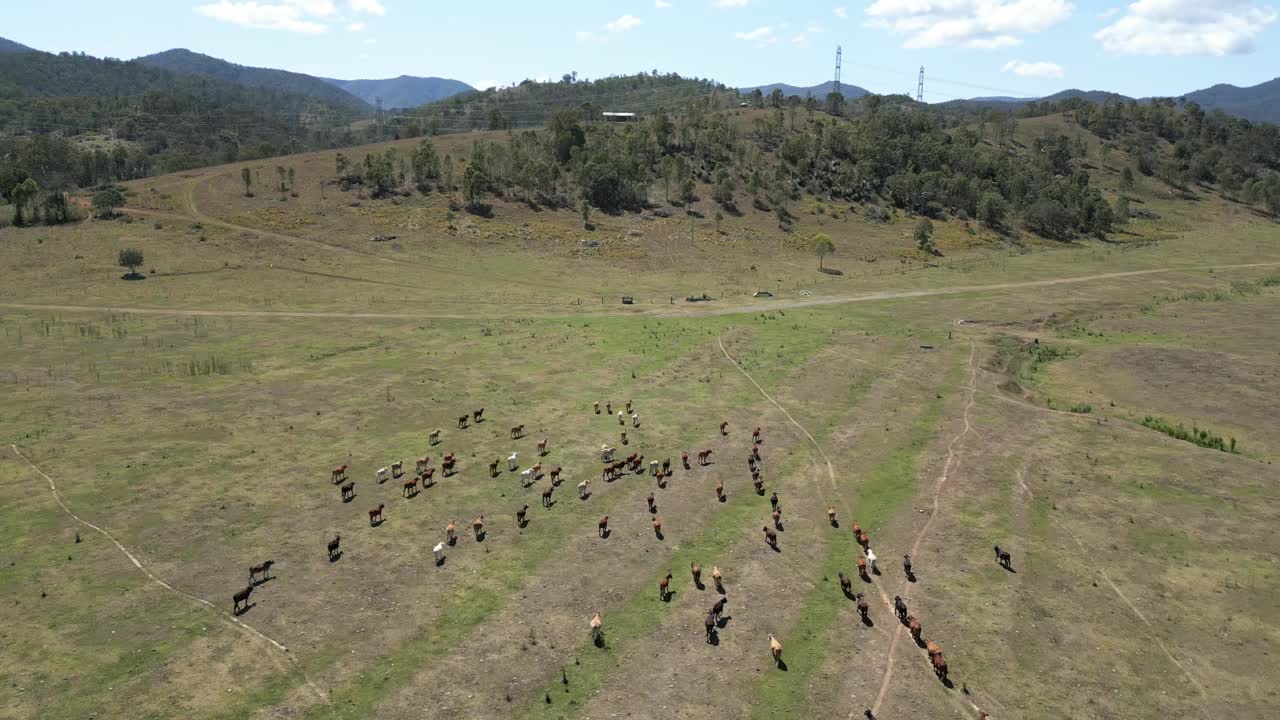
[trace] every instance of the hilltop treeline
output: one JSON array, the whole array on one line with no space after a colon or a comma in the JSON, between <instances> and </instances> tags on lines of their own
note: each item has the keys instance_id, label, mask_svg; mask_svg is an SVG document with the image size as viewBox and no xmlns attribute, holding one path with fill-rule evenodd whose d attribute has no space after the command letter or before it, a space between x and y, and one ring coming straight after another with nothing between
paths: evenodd
<instances>
[{"instance_id":1,"label":"hilltop treeline","mask_svg":"<svg viewBox=\"0 0 1280 720\"><path fill-rule=\"evenodd\" d=\"M1124 165L1120 191L1130 192L1143 174L1179 189L1195 182L1280 211L1280 176L1275 172L1280 149L1276 128L1163 102L1096 105L1080 99L1030 105L1022 116L1059 113L1104 138L1103 158L1093 158L1081 134L1046 130L1025 144L1017 140L1018 118L986 109L934 111L899 98L870 96L847 104L836 98L820 103L780 98L769 100L769 111L746 124L737 112L723 109L734 98L710 92L681 105L675 113L659 108L632 124L601 123L591 104L551 112L544 130L510 131L503 141L476 141L458 184L469 207L485 208L489 197L575 209L581 202L607 212L638 210L659 200L679 205L707 199L730 213L771 211L786 228L791 204L806 194L836 201L865 204L867 217L883 219L887 204L921 216L974 218L998 230L1018 225L1047 238L1066 239L1083 235L1103 236L1128 217L1128 201L1108 202L1093 179L1097 161ZM456 186L434 170L425 176L426 186ZM440 103L470 109L470 118L480 106L462 100ZM360 165L345 179L359 182ZM1117 150L1132 159L1136 174ZM562 91L576 86L566 78ZM394 159L378 166L393 169ZM647 75L626 82L647 82Z\"/></svg>"},{"instance_id":2,"label":"hilltop treeline","mask_svg":"<svg viewBox=\"0 0 1280 720\"><path fill-rule=\"evenodd\" d=\"M601 112L652 112L659 108L677 109L696 99L705 99L720 107L736 99L737 92L711 80L683 77L676 73L662 74L655 72L609 77L588 81L578 79L576 73L565 74L558 82L524 81L515 87L499 89L495 88L457 95L419 108L398 119L401 124L410 126L409 135L472 130L501 130L544 126L557 111L570 108L580 110L585 121L598 118Z\"/></svg>"},{"instance_id":3,"label":"hilltop treeline","mask_svg":"<svg viewBox=\"0 0 1280 720\"><path fill-rule=\"evenodd\" d=\"M78 54L17 53L0 55L0 200L8 200L13 187L30 179L44 190L58 191L239 160L267 157L356 142L357 138L341 128L359 115L350 108L332 105L304 95L259 88L249 88L213 78L175 74L133 62L94 58Z\"/></svg>"}]
</instances>

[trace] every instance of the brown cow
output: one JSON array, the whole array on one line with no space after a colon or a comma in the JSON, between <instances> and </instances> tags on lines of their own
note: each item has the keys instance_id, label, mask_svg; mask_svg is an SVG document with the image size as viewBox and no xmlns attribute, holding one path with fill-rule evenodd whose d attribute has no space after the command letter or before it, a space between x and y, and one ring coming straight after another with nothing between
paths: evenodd
<instances>
[{"instance_id":1,"label":"brown cow","mask_svg":"<svg viewBox=\"0 0 1280 720\"><path fill-rule=\"evenodd\" d=\"M544 507L551 507L553 503L552 498L555 486L551 485L544 490L542 494L542 503Z\"/></svg>"},{"instance_id":2,"label":"brown cow","mask_svg":"<svg viewBox=\"0 0 1280 720\"><path fill-rule=\"evenodd\" d=\"M765 535L766 542L772 549L776 550L778 549L776 532L767 526L763 526L763 530Z\"/></svg>"},{"instance_id":3,"label":"brown cow","mask_svg":"<svg viewBox=\"0 0 1280 720\"><path fill-rule=\"evenodd\" d=\"M344 464L334 468L331 473L331 480L335 485L342 480L346 479L346 472L348 468L348 465Z\"/></svg>"},{"instance_id":4,"label":"brown cow","mask_svg":"<svg viewBox=\"0 0 1280 720\"><path fill-rule=\"evenodd\" d=\"M485 409L484 408L480 408L473 411L473 420L477 423L482 422Z\"/></svg>"},{"instance_id":5,"label":"brown cow","mask_svg":"<svg viewBox=\"0 0 1280 720\"><path fill-rule=\"evenodd\" d=\"M547 446L550 438L545 438L537 443L537 449L539 456L547 456Z\"/></svg>"},{"instance_id":6,"label":"brown cow","mask_svg":"<svg viewBox=\"0 0 1280 720\"><path fill-rule=\"evenodd\" d=\"M860 616L864 624L869 624L869 603L865 600L863 592L856 595L856 606Z\"/></svg>"},{"instance_id":7,"label":"brown cow","mask_svg":"<svg viewBox=\"0 0 1280 720\"><path fill-rule=\"evenodd\" d=\"M340 553L340 534L329 541L327 546L329 559L332 561L338 557Z\"/></svg>"},{"instance_id":8,"label":"brown cow","mask_svg":"<svg viewBox=\"0 0 1280 720\"><path fill-rule=\"evenodd\" d=\"M378 506L369 510L368 513L371 527L383 521L383 517L382 514L386 504L379 504Z\"/></svg>"},{"instance_id":9,"label":"brown cow","mask_svg":"<svg viewBox=\"0 0 1280 720\"><path fill-rule=\"evenodd\" d=\"M725 494L723 480L718 480L718 481L715 487L715 492L718 500L723 501L725 500Z\"/></svg>"},{"instance_id":10,"label":"brown cow","mask_svg":"<svg viewBox=\"0 0 1280 720\"><path fill-rule=\"evenodd\" d=\"M562 470L562 466L556 466L549 471L550 482L557 484L559 483Z\"/></svg>"},{"instance_id":11,"label":"brown cow","mask_svg":"<svg viewBox=\"0 0 1280 720\"><path fill-rule=\"evenodd\" d=\"M598 535L602 538L606 537L608 533L608 524L609 516L605 514L598 522Z\"/></svg>"},{"instance_id":12,"label":"brown cow","mask_svg":"<svg viewBox=\"0 0 1280 720\"><path fill-rule=\"evenodd\" d=\"M405 497L411 497L416 495L418 491L419 478L416 476L411 479L407 479L403 481L402 492Z\"/></svg>"},{"instance_id":13,"label":"brown cow","mask_svg":"<svg viewBox=\"0 0 1280 720\"><path fill-rule=\"evenodd\" d=\"M270 579L270 569L274 564L274 560L268 560L259 565L251 566L249 570L250 581L250 585L255 585L259 583L254 576L261 574L263 576L260 582L265 582Z\"/></svg>"},{"instance_id":14,"label":"brown cow","mask_svg":"<svg viewBox=\"0 0 1280 720\"><path fill-rule=\"evenodd\" d=\"M464 414L457 418L457 428L464 429L468 427L469 416Z\"/></svg>"},{"instance_id":15,"label":"brown cow","mask_svg":"<svg viewBox=\"0 0 1280 720\"><path fill-rule=\"evenodd\" d=\"M354 491L355 481L352 480L340 486L341 498L344 501L348 501L354 498Z\"/></svg>"},{"instance_id":16,"label":"brown cow","mask_svg":"<svg viewBox=\"0 0 1280 720\"><path fill-rule=\"evenodd\" d=\"M727 432L728 422L723 420L720 424L720 432L722 436L727 436Z\"/></svg>"},{"instance_id":17,"label":"brown cow","mask_svg":"<svg viewBox=\"0 0 1280 720\"><path fill-rule=\"evenodd\" d=\"M499 474L499 469L500 460L496 459L490 463L489 467L490 477L495 479Z\"/></svg>"},{"instance_id":18,"label":"brown cow","mask_svg":"<svg viewBox=\"0 0 1280 720\"><path fill-rule=\"evenodd\" d=\"M653 529L656 537L660 539L662 538L662 521L660 516L655 516L652 521Z\"/></svg>"},{"instance_id":19,"label":"brown cow","mask_svg":"<svg viewBox=\"0 0 1280 720\"><path fill-rule=\"evenodd\" d=\"M864 532L860 532L857 538L858 544L863 547L864 550L868 548L870 543L869 540L869 536Z\"/></svg>"},{"instance_id":20,"label":"brown cow","mask_svg":"<svg viewBox=\"0 0 1280 720\"><path fill-rule=\"evenodd\" d=\"M691 573L695 586L700 589L703 587L701 579L701 566L695 562L691 562L690 569L691 569Z\"/></svg>"},{"instance_id":21,"label":"brown cow","mask_svg":"<svg viewBox=\"0 0 1280 720\"><path fill-rule=\"evenodd\" d=\"M422 474L423 487L431 487L434 483L434 479L435 468L431 468L429 467L424 470Z\"/></svg>"},{"instance_id":22,"label":"brown cow","mask_svg":"<svg viewBox=\"0 0 1280 720\"><path fill-rule=\"evenodd\" d=\"M429 434L429 441L430 445L435 445L439 443L441 434L441 429L436 429Z\"/></svg>"},{"instance_id":23,"label":"brown cow","mask_svg":"<svg viewBox=\"0 0 1280 720\"><path fill-rule=\"evenodd\" d=\"M665 577L660 580L659 587L659 596L660 600L665 601L669 598L669 585L672 578L672 574L669 570Z\"/></svg>"},{"instance_id":24,"label":"brown cow","mask_svg":"<svg viewBox=\"0 0 1280 720\"><path fill-rule=\"evenodd\" d=\"M474 534L477 541L481 540L484 535L484 523L483 514L474 519L472 525Z\"/></svg>"},{"instance_id":25,"label":"brown cow","mask_svg":"<svg viewBox=\"0 0 1280 720\"><path fill-rule=\"evenodd\" d=\"M782 528L781 524L780 519L781 514L779 510L774 510L772 513L772 518L774 526L777 530Z\"/></svg>"},{"instance_id":26,"label":"brown cow","mask_svg":"<svg viewBox=\"0 0 1280 720\"><path fill-rule=\"evenodd\" d=\"M429 466L430 462L430 457L428 456L417 458L415 465L415 473L421 474L422 470Z\"/></svg>"},{"instance_id":27,"label":"brown cow","mask_svg":"<svg viewBox=\"0 0 1280 720\"><path fill-rule=\"evenodd\" d=\"M753 432L752 439L754 443L759 444L761 441L761 435L762 429L758 426Z\"/></svg>"},{"instance_id":28,"label":"brown cow","mask_svg":"<svg viewBox=\"0 0 1280 720\"><path fill-rule=\"evenodd\" d=\"M772 509L776 511L779 509L779 499L777 493L773 492L771 495L770 500Z\"/></svg>"},{"instance_id":29,"label":"brown cow","mask_svg":"<svg viewBox=\"0 0 1280 720\"><path fill-rule=\"evenodd\" d=\"M906 620L908 628L913 639L920 644L922 628L920 622L912 615L908 615Z\"/></svg>"},{"instance_id":30,"label":"brown cow","mask_svg":"<svg viewBox=\"0 0 1280 720\"><path fill-rule=\"evenodd\" d=\"M848 576L846 576L841 570L838 574L839 583L843 594L847 596L852 596L852 583Z\"/></svg>"},{"instance_id":31,"label":"brown cow","mask_svg":"<svg viewBox=\"0 0 1280 720\"><path fill-rule=\"evenodd\" d=\"M859 577L865 582L870 582L867 569L867 561L865 557L859 557L857 560L857 566Z\"/></svg>"},{"instance_id":32,"label":"brown cow","mask_svg":"<svg viewBox=\"0 0 1280 720\"><path fill-rule=\"evenodd\" d=\"M753 473L753 486L758 495L763 495L764 491L764 487L762 479L758 473Z\"/></svg>"},{"instance_id":33,"label":"brown cow","mask_svg":"<svg viewBox=\"0 0 1280 720\"><path fill-rule=\"evenodd\" d=\"M652 513L656 513L656 506L654 493L650 492L646 499L648 509Z\"/></svg>"},{"instance_id":34,"label":"brown cow","mask_svg":"<svg viewBox=\"0 0 1280 720\"><path fill-rule=\"evenodd\" d=\"M705 449L698 452L698 460L699 464L703 466L707 465L710 457L713 453L713 450L709 449Z\"/></svg>"},{"instance_id":35,"label":"brown cow","mask_svg":"<svg viewBox=\"0 0 1280 720\"><path fill-rule=\"evenodd\" d=\"M945 684L948 680L948 665L940 652L936 655L931 656L931 663L935 673L939 680Z\"/></svg>"},{"instance_id":36,"label":"brown cow","mask_svg":"<svg viewBox=\"0 0 1280 720\"><path fill-rule=\"evenodd\" d=\"M712 572L712 579L717 591L724 593L723 578L718 566L713 565Z\"/></svg>"},{"instance_id":37,"label":"brown cow","mask_svg":"<svg viewBox=\"0 0 1280 720\"><path fill-rule=\"evenodd\" d=\"M829 505L827 508L827 513L830 524L834 527L838 526L838 522L836 518L836 511L834 507Z\"/></svg>"},{"instance_id":38,"label":"brown cow","mask_svg":"<svg viewBox=\"0 0 1280 720\"><path fill-rule=\"evenodd\" d=\"M681 456L682 465L685 470L691 469L689 462L689 456L687 452L682 451Z\"/></svg>"},{"instance_id":39,"label":"brown cow","mask_svg":"<svg viewBox=\"0 0 1280 720\"><path fill-rule=\"evenodd\" d=\"M942 654L942 648L932 640L926 640L926 649L929 656L931 657Z\"/></svg>"},{"instance_id":40,"label":"brown cow","mask_svg":"<svg viewBox=\"0 0 1280 720\"><path fill-rule=\"evenodd\" d=\"M769 634L769 641L770 651L775 663L780 665L782 661L782 653L783 649L782 645L773 634Z\"/></svg>"},{"instance_id":41,"label":"brown cow","mask_svg":"<svg viewBox=\"0 0 1280 720\"><path fill-rule=\"evenodd\" d=\"M598 610L593 616L590 622L591 636L594 643L599 644L602 637L602 619L601 614Z\"/></svg>"},{"instance_id":42,"label":"brown cow","mask_svg":"<svg viewBox=\"0 0 1280 720\"><path fill-rule=\"evenodd\" d=\"M514 426L510 428L510 437L513 439L517 439L523 436L524 432L524 424L520 425Z\"/></svg>"},{"instance_id":43,"label":"brown cow","mask_svg":"<svg viewBox=\"0 0 1280 720\"><path fill-rule=\"evenodd\" d=\"M448 544L453 545L456 541L457 520L450 520L446 527L446 537Z\"/></svg>"},{"instance_id":44,"label":"brown cow","mask_svg":"<svg viewBox=\"0 0 1280 720\"><path fill-rule=\"evenodd\" d=\"M515 516L517 520L518 526L523 528L526 524L527 514L529 507L526 503L522 508L517 511Z\"/></svg>"}]
</instances>

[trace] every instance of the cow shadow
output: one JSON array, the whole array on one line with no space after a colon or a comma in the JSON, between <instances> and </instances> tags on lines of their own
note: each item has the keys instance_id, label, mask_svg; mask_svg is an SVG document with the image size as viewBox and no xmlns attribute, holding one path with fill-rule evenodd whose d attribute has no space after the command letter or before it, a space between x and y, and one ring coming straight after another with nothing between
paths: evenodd
<instances>
[{"instance_id":1,"label":"cow shadow","mask_svg":"<svg viewBox=\"0 0 1280 720\"><path fill-rule=\"evenodd\" d=\"M837 529L841 527L839 521L837 520L831 520L830 523L831 527L832 527Z\"/></svg>"},{"instance_id":2,"label":"cow shadow","mask_svg":"<svg viewBox=\"0 0 1280 720\"><path fill-rule=\"evenodd\" d=\"M778 545L769 545L770 549L776 553L781 553L782 551L781 547Z\"/></svg>"},{"instance_id":3,"label":"cow shadow","mask_svg":"<svg viewBox=\"0 0 1280 720\"><path fill-rule=\"evenodd\" d=\"M452 547L456 546L457 542L457 536L450 538L447 541L447 545L451 547Z\"/></svg>"},{"instance_id":4,"label":"cow shadow","mask_svg":"<svg viewBox=\"0 0 1280 720\"><path fill-rule=\"evenodd\" d=\"M612 533L612 529L606 528L599 533L600 539L608 539Z\"/></svg>"},{"instance_id":5,"label":"cow shadow","mask_svg":"<svg viewBox=\"0 0 1280 720\"><path fill-rule=\"evenodd\" d=\"M345 551L339 550L338 551L329 556L329 562L332 563L337 562L343 555Z\"/></svg>"},{"instance_id":6,"label":"cow shadow","mask_svg":"<svg viewBox=\"0 0 1280 720\"><path fill-rule=\"evenodd\" d=\"M661 598L661 601L665 603L670 603L676 594L676 591L672 590L668 590Z\"/></svg>"},{"instance_id":7,"label":"cow shadow","mask_svg":"<svg viewBox=\"0 0 1280 720\"><path fill-rule=\"evenodd\" d=\"M847 600L852 601L856 601L856 595L849 590L846 590L842 588L841 591L843 595Z\"/></svg>"},{"instance_id":8,"label":"cow shadow","mask_svg":"<svg viewBox=\"0 0 1280 720\"><path fill-rule=\"evenodd\" d=\"M487 537L487 531L483 530L475 534L475 538L476 542L484 542Z\"/></svg>"},{"instance_id":9,"label":"cow shadow","mask_svg":"<svg viewBox=\"0 0 1280 720\"><path fill-rule=\"evenodd\" d=\"M358 495L354 494L342 498L342 503L349 503L353 501Z\"/></svg>"},{"instance_id":10,"label":"cow shadow","mask_svg":"<svg viewBox=\"0 0 1280 720\"><path fill-rule=\"evenodd\" d=\"M713 627L711 631L707 636L707 643L714 647L718 647L720 644L719 632Z\"/></svg>"},{"instance_id":11,"label":"cow shadow","mask_svg":"<svg viewBox=\"0 0 1280 720\"><path fill-rule=\"evenodd\" d=\"M1017 574L1017 570L1016 570L1010 565L1005 565L1001 564L1001 567L1005 570L1010 573Z\"/></svg>"},{"instance_id":12,"label":"cow shadow","mask_svg":"<svg viewBox=\"0 0 1280 720\"><path fill-rule=\"evenodd\" d=\"M696 589L700 591L705 591L706 587L704 583L700 580L696 580L694 584Z\"/></svg>"},{"instance_id":13,"label":"cow shadow","mask_svg":"<svg viewBox=\"0 0 1280 720\"><path fill-rule=\"evenodd\" d=\"M721 503L726 503L728 499L728 497L727 493L725 493L718 496L718 501Z\"/></svg>"},{"instance_id":14,"label":"cow shadow","mask_svg":"<svg viewBox=\"0 0 1280 720\"><path fill-rule=\"evenodd\" d=\"M778 658L776 662L776 667L780 670L784 672L789 671L789 667L786 662L782 658Z\"/></svg>"},{"instance_id":15,"label":"cow shadow","mask_svg":"<svg viewBox=\"0 0 1280 720\"><path fill-rule=\"evenodd\" d=\"M580 500L585 501L589 499L593 493L589 492L584 492L579 496Z\"/></svg>"},{"instance_id":16,"label":"cow shadow","mask_svg":"<svg viewBox=\"0 0 1280 720\"><path fill-rule=\"evenodd\" d=\"M951 689L955 688L953 681L951 681L949 677L945 679L940 679L940 681L946 688Z\"/></svg>"},{"instance_id":17,"label":"cow shadow","mask_svg":"<svg viewBox=\"0 0 1280 720\"><path fill-rule=\"evenodd\" d=\"M249 602L244 606L238 609L233 609L233 616L238 617L248 612L251 608L256 607L257 603L255 602Z\"/></svg>"},{"instance_id":18,"label":"cow shadow","mask_svg":"<svg viewBox=\"0 0 1280 720\"><path fill-rule=\"evenodd\" d=\"M716 627L721 630L725 629L733 617L726 615L722 615L716 622Z\"/></svg>"},{"instance_id":19,"label":"cow shadow","mask_svg":"<svg viewBox=\"0 0 1280 720\"><path fill-rule=\"evenodd\" d=\"M917 582L916 575L912 572L908 572L904 574L908 582L914 583Z\"/></svg>"},{"instance_id":20,"label":"cow shadow","mask_svg":"<svg viewBox=\"0 0 1280 720\"><path fill-rule=\"evenodd\" d=\"M660 531L655 531L655 537L660 541L666 540L665 539L665 535Z\"/></svg>"},{"instance_id":21,"label":"cow shadow","mask_svg":"<svg viewBox=\"0 0 1280 720\"><path fill-rule=\"evenodd\" d=\"M375 528L380 527L387 521L381 518L370 522L370 526Z\"/></svg>"},{"instance_id":22,"label":"cow shadow","mask_svg":"<svg viewBox=\"0 0 1280 720\"><path fill-rule=\"evenodd\" d=\"M722 596L727 595L727 592L723 585L716 585L716 592Z\"/></svg>"},{"instance_id":23,"label":"cow shadow","mask_svg":"<svg viewBox=\"0 0 1280 720\"><path fill-rule=\"evenodd\" d=\"M919 638L912 638L917 647L923 649L927 647L926 641L923 639L923 635Z\"/></svg>"},{"instance_id":24,"label":"cow shadow","mask_svg":"<svg viewBox=\"0 0 1280 720\"><path fill-rule=\"evenodd\" d=\"M446 556L443 556L434 562L437 567L442 567L445 563L447 558Z\"/></svg>"},{"instance_id":25,"label":"cow shadow","mask_svg":"<svg viewBox=\"0 0 1280 720\"><path fill-rule=\"evenodd\" d=\"M269 582L276 578L273 576L265 577L251 581L251 586L256 588Z\"/></svg>"},{"instance_id":26,"label":"cow shadow","mask_svg":"<svg viewBox=\"0 0 1280 720\"><path fill-rule=\"evenodd\" d=\"M603 631L594 637L593 643L595 647L602 649L606 648L606 642Z\"/></svg>"},{"instance_id":27,"label":"cow shadow","mask_svg":"<svg viewBox=\"0 0 1280 720\"><path fill-rule=\"evenodd\" d=\"M527 527L529 523L529 519L523 519L518 521L518 528L523 529Z\"/></svg>"},{"instance_id":28,"label":"cow shadow","mask_svg":"<svg viewBox=\"0 0 1280 720\"><path fill-rule=\"evenodd\" d=\"M870 628L876 626L869 614L861 618L863 625Z\"/></svg>"},{"instance_id":29,"label":"cow shadow","mask_svg":"<svg viewBox=\"0 0 1280 720\"><path fill-rule=\"evenodd\" d=\"M779 522L775 525L775 529L780 532L785 532L785 527L784 523L780 522Z\"/></svg>"}]
</instances>

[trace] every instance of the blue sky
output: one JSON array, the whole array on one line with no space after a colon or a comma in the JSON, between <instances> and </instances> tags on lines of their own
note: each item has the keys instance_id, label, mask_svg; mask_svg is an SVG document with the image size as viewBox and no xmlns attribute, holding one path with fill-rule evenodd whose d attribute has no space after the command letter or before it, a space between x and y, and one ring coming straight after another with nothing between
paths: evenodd
<instances>
[{"instance_id":1,"label":"blue sky","mask_svg":"<svg viewBox=\"0 0 1280 720\"><path fill-rule=\"evenodd\" d=\"M843 45L843 81L879 92L914 92L918 67L926 66L926 100L933 102L978 95L1043 95L1069 87L1110 90L1136 96L1176 94L1222 82L1249 86L1280 75L1276 0L970 0L562 0L490 2L471 0L62 0L54 22L43 3L7 3L0 35L45 51L81 50L93 55L129 58L180 46L240 63L342 78L437 75L484 86L578 72L582 78L654 69L713 78L734 86L775 82L810 85L832 78L836 44Z\"/></svg>"}]
</instances>

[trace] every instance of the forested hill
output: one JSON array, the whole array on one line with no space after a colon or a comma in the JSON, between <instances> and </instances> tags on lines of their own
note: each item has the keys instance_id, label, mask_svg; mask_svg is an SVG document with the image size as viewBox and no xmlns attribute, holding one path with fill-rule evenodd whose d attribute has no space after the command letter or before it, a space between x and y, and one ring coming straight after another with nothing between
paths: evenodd
<instances>
[{"instance_id":1,"label":"forested hill","mask_svg":"<svg viewBox=\"0 0 1280 720\"><path fill-rule=\"evenodd\" d=\"M585 219L592 207L610 213L641 210L668 203L735 215L754 212L774 215L784 231L804 199L861 206L859 211L874 222L888 219L887 205L925 218L975 220L1000 232L1020 227L1047 238L1104 237L1131 216L1125 195L1140 184L1176 195L1215 192L1280 213L1280 129L1166 102L1093 104L1081 99L1029 105L1022 110L1053 117L1037 123L987 109L962 117L895 97L869 96L848 104L828 103L829 114L816 103L788 99L767 110L722 108L720 96L711 92L669 112L659 108L628 124L601 122L597 114L573 106L554 112L545 129L496 134L475 142L460 179L453 175L454 161L440 156L428 138L406 159L393 149L368 155L361 163L338 162L341 185L365 184L377 196L404 189L408 176L421 192L461 190L467 208L486 215L494 198L539 206L580 209ZM1122 194L1111 198L1094 179L1104 171ZM1080 126L1102 139L1102 149L1091 148ZM413 174L394 171L408 165ZM1027 133L1023 121L1038 128Z\"/></svg>"},{"instance_id":2,"label":"forested hill","mask_svg":"<svg viewBox=\"0 0 1280 720\"><path fill-rule=\"evenodd\" d=\"M200 75L179 75L133 62L95 58L80 54L32 53L0 53L0 196L29 176L43 188L93 185L152 174L358 142L346 128L361 113L347 104L334 104L315 97L263 88L252 88Z\"/></svg>"},{"instance_id":3,"label":"forested hill","mask_svg":"<svg viewBox=\"0 0 1280 720\"><path fill-rule=\"evenodd\" d=\"M16 53L35 52L32 48L10 40L0 37L0 53Z\"/></svg>"},{"instance_id":4,"label":"forested hill","mask_svg":"<svg viewBox=\"0 0 1280 720\"><path fill-rule=\"evenodd\" d=\"M577 79L576 74L566 74L559 82L539 82L527 80L514 87L488 90L458 95L409 111L402 120L417 125L429 133L484 129L502 129L542 126L558 110L569 108L579 109L586 115L597 117L603 112L649 112L661 108L675 111L694 99L710 99L719 106L726 107L737 100L735 91L711 80L683 77L677 74L659 74L655 73L623 76L613 76L590 81Z\"/></svg>"},{"instance_id":5,"label":"forested hill","mask_svg":"<svg viewBox=\"0 0 1280 720\"><path fill-rule=\"evenodd\" d=\"M362 100L339 86L320 78L282 70L244 66L184 49L173 49L159 53L137 58L136 62L149 67L167 70L177 74L207 76L245 86L312 96L338 106L347 106L360 111L370 111L370 106Z\"/></svg>"}]
</instances>

